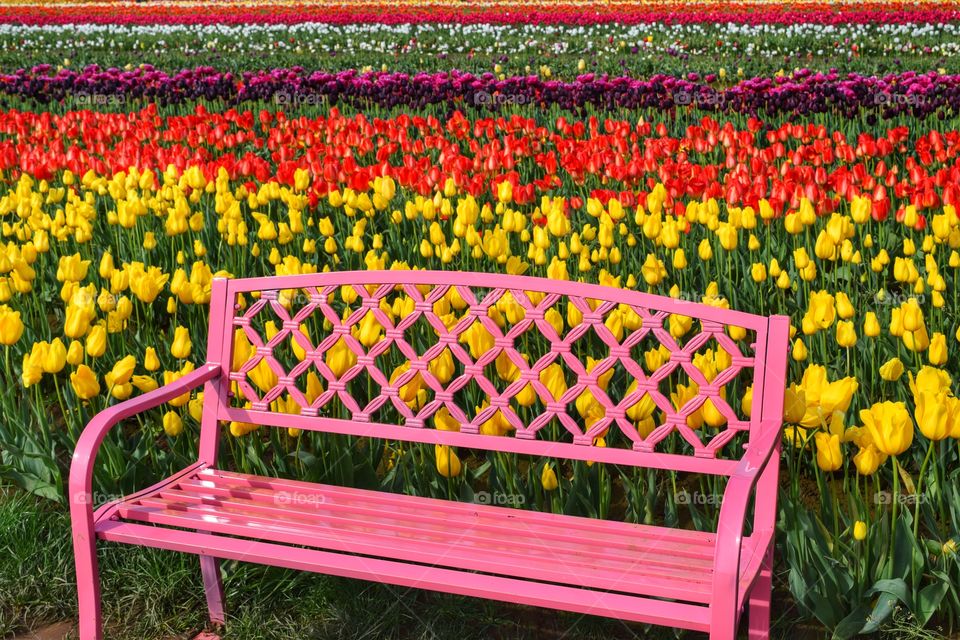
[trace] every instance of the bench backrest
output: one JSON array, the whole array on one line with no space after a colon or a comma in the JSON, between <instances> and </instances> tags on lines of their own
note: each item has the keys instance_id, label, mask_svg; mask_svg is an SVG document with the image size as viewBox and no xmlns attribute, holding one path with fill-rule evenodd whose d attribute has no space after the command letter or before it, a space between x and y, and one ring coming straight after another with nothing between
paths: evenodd
<instances>
[{"instance_id":1,"label":"bench backrest","mask_svg":"<svg viewBox=\"0 0 960 640\"><path fill-rule=\"evenodd\" d=\"M217 420L546 456L719 474L730 474L748 441L759 436L761 420L781 417L789 318L766 317L613 287L512 275L400 270L329 273L214 281L207 360L223 367L214 412ZM753 400L741 401L750 387Z\"/></svg>"}]
</instances>

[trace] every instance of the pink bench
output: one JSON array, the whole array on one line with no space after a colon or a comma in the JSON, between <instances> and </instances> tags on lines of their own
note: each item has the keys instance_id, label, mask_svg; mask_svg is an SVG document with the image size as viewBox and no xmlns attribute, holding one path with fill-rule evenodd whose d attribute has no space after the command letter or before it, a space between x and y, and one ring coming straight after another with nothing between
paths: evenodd
<instances>
[{"instance_id":1,"label":"pink bench","mask_svg":"<svg viewBox=\"0 0 960 640\"><path fill-rule=\"evenodd\" d=\"M370 271L214 281L206 363L171 384L106 409L89 422L77 445L69 478L82 640L102 638L96 539L198 554L212 622L225 621L218 559L233 559L706 632L715 640L735 638L742 611L749 609L749 638L768 638L780 436L789 323L785 316L764 317L616 288L519 276L423 271ZM446 446L481 456L485 450L544 457L727 476L717 532L640 525L231 473L217 468L218 442L223 421ZM160 484L95 509L91 503L93 463L106 432L122 420L203 386L204 398L198 461ZM435 428L435 414L442 410L445 429ZM749 385L753 401L740 406ZM755 503L748 535L748 506Z\"/></svg>"}]
</instances>

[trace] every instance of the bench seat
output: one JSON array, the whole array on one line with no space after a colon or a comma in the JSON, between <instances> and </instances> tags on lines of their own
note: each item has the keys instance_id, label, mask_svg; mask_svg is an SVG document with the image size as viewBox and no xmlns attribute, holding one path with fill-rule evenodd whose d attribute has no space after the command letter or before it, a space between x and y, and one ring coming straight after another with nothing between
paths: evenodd
<instances>
[{"instance_id":1,"label":"bench seat","mask_svg":"<svg viewBox=\"0 0 960 640\"><path fill-rule=\"evenodd\" d=\"M511 584L519 596L512 600L526 604L536 587L552 587L571 600L566 607L562 599L552 604L565 609L654 623L664 614L675 624L685 619L687 628L706 631L710 626L708 604L712 598L715 539L714 533L566 516L485 504L458 502L242 474L199 466L122 501L108 505L98 512L96 529L99 539L145 544L151 529L165 529L152 546L172 548L169 528L184 529L178 540L208 547L211 556L230 557L230 537L326 550L325 562L367 565L373 573L384 559L461 573L482 572ZM761 554L752 536L743 538L740 592L745 595L759 571ZM435 582L428 571L410 585L450 592L467 593ZM638 606L640 597L649 599L650 611ZM280 556L289 554L289 546L276 547ZM365 577L341 570L340 574Z\"/></svg>"}]
</instances>

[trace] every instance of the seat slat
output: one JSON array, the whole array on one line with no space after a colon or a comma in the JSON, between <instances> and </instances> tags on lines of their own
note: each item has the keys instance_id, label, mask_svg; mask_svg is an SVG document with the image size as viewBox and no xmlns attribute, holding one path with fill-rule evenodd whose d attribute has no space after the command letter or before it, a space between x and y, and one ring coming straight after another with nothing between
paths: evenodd
<instances>
[{"instance_id":1,"label":"seat slat","mask_svg":"<svg viewBox=\"0 0 960 640\"><path fill-rule=\"evenodd\" d=\"M561 560L572 568L576 566L605 568L614 571L623 571L626 563L642 563L644 573L651 572L682 580L706 581L712 571L712 561L689 559L671 556L668 547L654 540L646 547L636 541L633 551L619 552L578 539L573 545L545 544L536 530L526 528L522 520L515 522L512 535L487 534L477 530L474 525L425 520L419 523L414 517L396 524L392 514L375 512L360 520L355 517L329 516L320 511L233 498L189 494L182 491L164 490L156 498L140 502L147 506L162 508L177 508L181 506L207 506L226 514L255 516L281 520L292 525L320 526L341 531L346 535L357 533L366 536L383 536L390 540L412 537L447 545L454 536L458 545L487 552L538 558L551 563ZM557 553L558 547L563 550L560 558Z\"/></svg>"},{"instance_id":2,"label":"seat slat","mask_svg":"<svg viewBox=\"0 0 960 640\"><path fill-rule=\"evenodd\" d=\"M674 532L661 537L662 533L672 530L652 528L633 532L628 535L593 532L584 534L526 519L526 512L507 508L507 515L497 513L505 509L483 505L479 508L461 510L453 516L447 512L434 512L432 503L414 497L401 509L387 509L372 497L368 505L366 496L354 494L348 500L342 496L331 495L324 487L313 489L318 492L299 504L284 504L285 513L303 512L309 518L323 513L328 521L367 526L371 523L387 528L404 526L448 532L453 521L473 532L509 539L514 544L537 548L544 545L529 542L551 542L564 545L574 551L587 546L590 555L596 555L598 549L606 549L612 555L627 553L636 554L667 553L671 557L684 558L689 565L711 567L713 559L711 546L699 541L682 541ZM259 489L227 488L189 481L177 483L182 495L201 495L236 501L277 506L277 493Z\"/></svg>"},{"instance_id":3,"label":"seat slat","mask_svg":"<svg viewBox=\"0 0 960 640\"><path fill-rule=\"evenodd\" d=\"M209 481L222 486L256 488L274 492L280 491L303 492L307 494L321 494L332 499L340 497L348 503L360 500L367 504L377 504L400 513L421 513L425 508L449 518L464 517L468 514L500 522L511 521L521 512L526 522L536 522L563 532L577 531L589 536L603 536L610 539L612 544L623 543L623 539L613 534L627 536L646 535L681 544L702 545L712 561L712 550L716 537L715 533L662 527L533 511L523 511L491 505L484 505L421 497L416 497L415 502L411 502L410 496L330 485L320 485L310 482L272 478L210 469L205 469L196 476L198 480Z\"/></svg>"},{"instance_id":4,"label":"seat slat","mask_svg":"<svg viewBox=\"0 0 960 640\"><path fill-rule=\"evenodd\" d=\"M550 582L703 603L708 602L711 594L711 584L702 582L667 578L652 568L645 572L641 566L633 566L628 562L618 571L564 566L564 557L561 549L552 561L518 554L508 554L487 549L468 549L455 538L445 543L438 543L413 535L405 539L373 535L359 536L354 532L300 523L293 524L276 519L249 515L235 515L204 506L171 505L162 501L141 500L149 504L122 505L117 511L123 519L291 544L328 548L346 552L470 570Z\"/></svg>"}]
</instances>

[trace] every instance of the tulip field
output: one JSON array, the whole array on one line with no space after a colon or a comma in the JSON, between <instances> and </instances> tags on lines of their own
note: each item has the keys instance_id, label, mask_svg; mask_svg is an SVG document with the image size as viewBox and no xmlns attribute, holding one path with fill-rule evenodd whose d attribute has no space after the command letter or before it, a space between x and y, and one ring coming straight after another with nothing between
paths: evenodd
<instances>
[{"instance_id":1,"label":"tulip field","mask_svg":"<svg viewBox=\"0 0 960 640\"><path fill-rule=\"evenodd\" d=\"M203 362L212 278L295 274L350 269L461 269L605 284L792 320L774 584L774 621L816 629L817 637L850 638L908 626L925 639L960 630L960 45L960 4L953 2L844 1L546 2L420 0L288 3L281 0L102 2L0 2L0 484L63 508L70 453L82 427L100 409L175 380ZM711 477L412 444L358 442L339 436L224 424L223 453L236 470L463 500L500 495L505 506L701 529L715 526L724 485ZM97 465L96 489L105 498L138 489L194 460L203 392L177 399L109 436ZM626 414L644 437L663 422L649 396ZM719 345L693 360L708 381L731 365L730 354ZM720 429L728 418L708 401L687 423L704 435ZM749 416L753 389L738 382L724 391L735 412ZM678 409L697 390L694 381L671 381L663 392ZM506 296L490 312L500 326L515 323L523 308ZM616 337L637 327L629 313L615 309L604 322ZM342 373L357 360L344 344L326 355L331 371ZM462 336L474 358L493 346L492 336L480 329ZM384 338L371 313L354 331L366 347ZM411 408L425 404L426 386L414 377L400 394ZM588 392L575 407L587 426L605 415ZM650 372L661 365L665 349L652 341L638 358ZM581 322L575 311L546 316L561 334ZM430 365L436 378L450 380L455 365L448 352ZM276 376L266 366L250 372L254 387L273 388ZM678 341L691 331L690 318L673 315L668 330ZM558 397L567 389L562 374L547 371L541 381ZM504 385L519 379L515 365L497 360L495 372ZM483 431L509 437L512 425L497 415ZM459 430L457 421L441 411L430 427ZM414 302L400 298L384 312L395 320ZM324 391L315 375L302 389L310 400ZM234 361L252 348L239 330ZM456 299L436 303L455 323ZM276 410L299 412L291 397L280 397Z\"/></svg>"}]
</instances>

